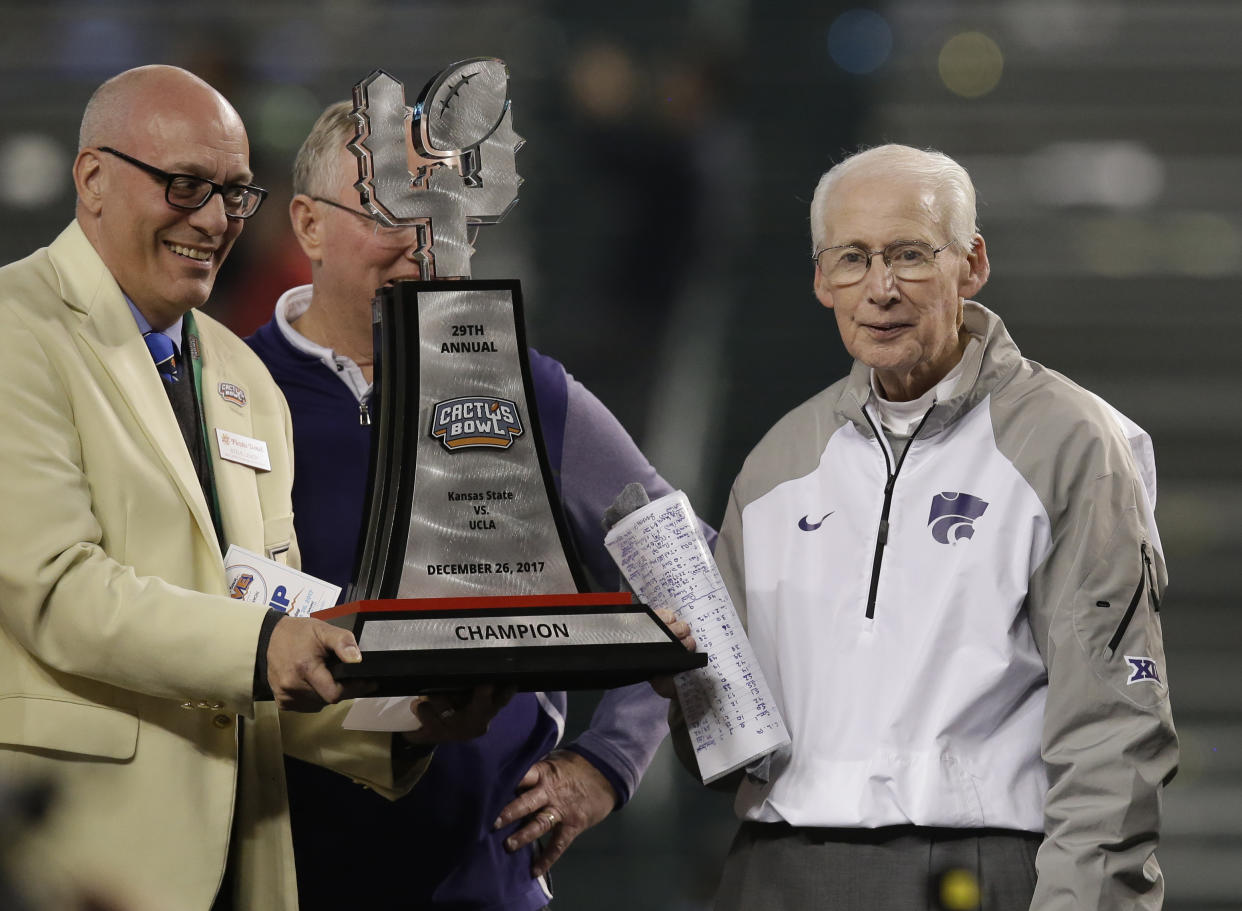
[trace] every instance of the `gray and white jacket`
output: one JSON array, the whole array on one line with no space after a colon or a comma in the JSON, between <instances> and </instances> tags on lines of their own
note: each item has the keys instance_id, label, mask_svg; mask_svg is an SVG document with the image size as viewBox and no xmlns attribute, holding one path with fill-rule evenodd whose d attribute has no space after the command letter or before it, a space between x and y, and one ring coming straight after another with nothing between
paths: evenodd
<instances>
[{"instance_id":1,"label":"gray and white jacket","mask_svg":"<svg viewBox=\"0 0 1242 911\"><path fill-rule=\"evenodd\" d=\"M1043 832L1033 909L1159 908L1164 884L1156 858L1162 786L1175 772L1177 757L1158 610L1167 575L1154 520L1155 475L1148 436L1100 399L1059 374L1021 356L996 314L967 301L964 326L973 335L954 394L932 406L906 446L893 447L881 432L865 364L784 417L751 453L733 487L715 556L790 731L793 744L740 784L734 808L743 819L828 827L928 826L991 827Z\"/></svg>"}]
</instances>

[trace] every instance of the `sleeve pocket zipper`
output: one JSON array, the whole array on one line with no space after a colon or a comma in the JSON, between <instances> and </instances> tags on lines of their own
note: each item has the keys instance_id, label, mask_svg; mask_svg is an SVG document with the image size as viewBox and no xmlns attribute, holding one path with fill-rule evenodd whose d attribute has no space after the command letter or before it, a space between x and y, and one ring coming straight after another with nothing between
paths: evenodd
<instances>
[{"instance_id":1,"label":"sleeve pocket zipper","mask_svg":"<svg viewBox=\"0 0 1242 911\"><path fill-rule=\"evenodd\" d=\"M1146 541L1141 546L1143 561L1151 602L1155 612L1159 613L1160 609L1160 599L1157 592L1156 577L1155 571L1149 554Z\"/></svg>"},{"instance_id":2,"label":"sleeve pocket zipper","mask_svg":"<svg viewBox=\"0 0 1242 911\"><path fill-rule=\"evenodd\" d=\"M1144 543L1141 548L1140 578L1120 623L1108 643L1110 656L1115 655L1120 643L1132 620L1145 586L1149 584L1148 577L1149 562Z\"/></svg>"}]
</instances>

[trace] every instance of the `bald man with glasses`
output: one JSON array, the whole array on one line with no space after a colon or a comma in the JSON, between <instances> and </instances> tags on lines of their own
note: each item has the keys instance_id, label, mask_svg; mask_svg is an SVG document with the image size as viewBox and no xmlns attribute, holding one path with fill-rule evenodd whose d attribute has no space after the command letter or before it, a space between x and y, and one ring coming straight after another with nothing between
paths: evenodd
<instances>
[{"instance_id":1,"label":"bald man with glasses","mask_svg":"<svg viewBox=\"0 0 1242 911\"><path fill-rule=\"evenodd\" d=\"M149 66L127 71L102 84L85 108L74 171L76 218L50 245L0 270L0 730L0 778L52 780L59 794L42 826L19 846L17 867L67 881L80 877L119 908L295 910L297 906L282 751L329 764L378 792L395 795L409 788L425 766L424 750L392 735L341 731L339 701L352 693L334 681L327 662L362 660L351 633L312 619L294 618L230 597L222 557L232 544L296 568L299 556L291 509L292 445L288 408L264 367L242 342L196 308L207 300L221 263L265 196L250 170L246 131L234 108L205 81L173 66ZM498 707L478 702L454 719L466 736L481 731ZM444 732L433 704L424 720L437 735Z\"/></svg>"}]
</instances>

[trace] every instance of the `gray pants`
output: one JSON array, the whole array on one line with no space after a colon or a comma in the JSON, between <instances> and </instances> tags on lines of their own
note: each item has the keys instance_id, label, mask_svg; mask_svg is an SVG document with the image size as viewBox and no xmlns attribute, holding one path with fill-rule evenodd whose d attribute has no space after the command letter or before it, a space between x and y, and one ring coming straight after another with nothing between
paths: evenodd
<instances>
[{"instance_id":1,"label":"gray pants","mask_svg":"<svg viewBox=\"0 0 1242 911\"><path fill-rule=\"evenodd\" d=\"M904 826L869 829L796 828L788 825L744 822L731 847L713 907L716 911L919 911L942 908L940 884L947 871L959 881L978 882L981 904L960 903L967 895L950 895L949 908L978 908L982 911L1028 911L1035 884L1035 854L1043 838L1040 834L992 829L950 829Z\"/></svg>"}]
</instances>

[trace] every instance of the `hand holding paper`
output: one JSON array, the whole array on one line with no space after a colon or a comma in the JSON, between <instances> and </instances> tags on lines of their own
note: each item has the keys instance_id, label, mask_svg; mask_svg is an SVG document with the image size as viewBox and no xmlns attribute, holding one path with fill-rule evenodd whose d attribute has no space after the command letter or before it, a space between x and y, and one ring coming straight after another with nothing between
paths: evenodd
<instances>
[{"instance_id":1,"label":"hand holding paper","mask_svg":"<svg viewBox=\"0 0 1242 911\"><path fill-rule=\"evenodd\" d=\"M689 729L702 779L706 784L786 744L790 738L685 494L678 490L620 518L604 540L630 586L646 604L656 609L666 609L690 624L699 650L709 653L709 666L675 676L676 692Z\"/></svg>"},{"instance_id":2,"label":"hand holding paper","mask_svg":"<svg viewBox=\"0 0 1242 911\"><path fill-rule=\"evenodd\" d=\"M686 621L678 619L674 611L664 608L657 608L653 611L689 651L697 651L697 645L690 626ZM675 680L675 675L667 675L653 678L650 683L657 694L670 699L676 697Z\"/></svg>"}]
</instances>

